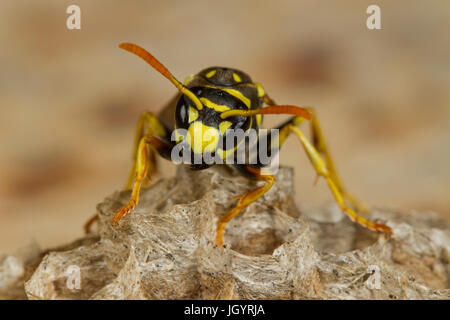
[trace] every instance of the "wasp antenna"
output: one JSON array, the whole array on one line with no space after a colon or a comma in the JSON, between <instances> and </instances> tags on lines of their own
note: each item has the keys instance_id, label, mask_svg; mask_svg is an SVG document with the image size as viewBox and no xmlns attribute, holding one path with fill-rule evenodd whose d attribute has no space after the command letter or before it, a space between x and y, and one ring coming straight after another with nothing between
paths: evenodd
<instances>
[{"instance_id":1,"label":"wasp antenna","mask_svg":"<svg viewBox=\"0 0 450 320\"><path fill-rule=\"evenodd\" d=\"M301 107L289 105L277 105L273 106L268 106L260 109L250 110L235 110L237 109L225 111L221 113L221 118L224 119L229 117L238 115L247 117L259 114L290 114L294 115L310 120L312 119L311 114L309 110Z\"/></svg>"},{"instance_id":2,"label":"wasp antenna","mask_svg":"<svg viewBox=\"0 0 450 320\"><path fill-rule=\"evenodd\" d=\"M151 54L146 50L139 46L135 44L129 43L120 43L119 48L123 49L132 53L136 55L145 61L157 71L175 85L176 88L182 93L189 97L196 105L197 109L201 110L204 106L202 104L195 94L187 88L175 78L169 70L158 60Z\"/></svg>"}]
</instances>

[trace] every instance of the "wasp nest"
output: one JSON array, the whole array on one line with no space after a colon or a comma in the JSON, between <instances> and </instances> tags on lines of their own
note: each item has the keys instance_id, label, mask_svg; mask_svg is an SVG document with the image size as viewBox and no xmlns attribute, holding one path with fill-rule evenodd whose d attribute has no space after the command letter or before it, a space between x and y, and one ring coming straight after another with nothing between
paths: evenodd
<instances>
[{"instance_id":1,"label":"wasp nest","mask_svg":"<svg viewBox=\"0 0 450 320\"><path fill-rule=\"evenodd\" d=\"M162 180L141 192L141 201L138 207L122 221L120 227L112 227L111 220L113 215L130 197L129 191L116 192L98 205L99 222L97 234L91 235L59 248L43 251L35 245L14 255L6 256L0 259L0 298L58 299L449 299L449 274L450 229L448 223L435 214L414 212L406 215L391 209L373 209L368 218L387 223L393 230L393 236L387 239L353 223L334 205L315 210L297 209L294 203L292 168L281 168L273 188L263 197L251 205L227 225L225 240L226 248L215 246L215 229L218 218L227 212L236 202L235 197L255 187L258 182L252 182L216 168L195 172L179 166L176 177Z\"/></svg>"}]
</instances>

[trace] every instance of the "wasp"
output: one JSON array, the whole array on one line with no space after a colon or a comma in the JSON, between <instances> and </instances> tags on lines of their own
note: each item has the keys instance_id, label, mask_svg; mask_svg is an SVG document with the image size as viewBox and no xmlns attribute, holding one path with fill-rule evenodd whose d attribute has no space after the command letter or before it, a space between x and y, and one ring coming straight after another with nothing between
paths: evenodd
<instances>
[{"instance_id":1,"label":"wasp","mask_svg":"<svg viewBox=\"0 0 450 320\"><path fill-rule=\"evenodd\" d=\"M173 128L171 128L152 112L143 112L138 120L133 151L133 163L125 189L131 189L131 197L128 203L118 210L111 221L116 225L139 203L139 195L143 180L155 171L155 155L171 160L172 151L178 143L184 142L190 149L192 155L202 155L213 150L222 158L236 158L236 144L222 144L218 150L219 142L226 140L229 130L259 130L264 115L275 114L289 114L294 116L277 127L276 136L271 136L267 147L269 151L281 148L287 137L292 133L298 138L317 175L325 179L331 192L340 208L351 220L371 230L390 234L391 230L388 226L370 221L357 213L369 211L367 207L345 190L341 182L328 149L314 109L290 105L278 105L268 95L261 84L255 82L245 73L237 69L221 67L212 67L202 70L198 74L190 76L182 83L175 78L170 71L149 52L137 45L129 43L121 43L119 47L140 57L174 85L179 92L169 105L175 110ZM264 195L273 185L276 176L265 171L266 164L257 160L250 163L231 161L231 165L242 175L252 180L263 181L263 185L240 196L236 205L226 214L219 219L216 229L216 244L223 247L226 224L248 206ZM307 120L311 125L312 141L308 140L298 126ZM190 165L192 170L201 170L216 164L199 162ZM94 216L85 226L87 231L98 216ZM185 135L178 134L182 129L189 134Z\"/></svg>"}]
</instances>

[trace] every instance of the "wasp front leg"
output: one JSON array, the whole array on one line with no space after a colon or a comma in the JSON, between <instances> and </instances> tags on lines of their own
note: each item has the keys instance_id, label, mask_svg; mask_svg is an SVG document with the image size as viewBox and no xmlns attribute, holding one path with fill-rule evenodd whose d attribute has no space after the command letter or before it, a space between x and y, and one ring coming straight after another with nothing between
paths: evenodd
<instances>
[{"instance_id":1,"label":"wasp front leg","mask_svg":"<svg viewBox=\"0 0 450 320\"><path fill-rule=\"evenodd\" d=\"M315 136L316 144L320 150L316 149L316 146L307 139L297 126L304 120L300 117L295 117L279 127L279 148L292 132L297 136L301 143L318 176L322 176L326 179L328 186L341 210L347 214L351 220L356 222L365 227L374 231L380 231L390 235L391 229L387 226L383 224L377 224L359 215L351 208L346 205L342 191L342 187L335 171L330 157L324 145L323 137L319 137ZM324 160L321 156L319 150L326 155ZM313 130L318 130L318 127L314 127L313 123ZM329 166L331 164L332 171Z\"/></svg>"},{"instance_id":2,"label":"wasp front leg","mask_svg":"<svg viewBox=\"0 0 450 320\"><path fill-rule=\"evenodd\" d=\"M117 225L119 224L121 219L126 215L138 204L139 200L139 194L141 187L142 181L147 175L149 167L149 159L150 148L147 146L150 142L147 137L142 137L138 145L136 156L135 164L133 167L135 171L135 181L132 190L131 198L128 203L124 206L117 212L113 218L113 223Z\"/></svg>"},{"instance_id":3,"label":"wasp front leg","mask_svg":"<svg viewBox=\"0 0 450 320\"><path fill-rule=\"evenodd\" d=\"M139 194L143 181L146 177L150 178L149 174L155 171L156 167L155 162L155 153L158 153L165 158L169 157L174 144L168 141L169 131L156 116L149 112L146 112L141 115L137 126L133 154L133 165L127 183L126 188L130 188L134 179L131 196L131 198L128 203L118 210L113 219L113 223L118 225L123 217L127 215L139 202ZM163 137L163 140L155 136Z\"/></svg>"},{"instance_id":4,"label":"wasp front leg","mask_svg":"<svg viewBox=\"0 0 450 320\"><path fill-rule=\"evenodd\" d=\"M331 178L344 199L354 207L358 212L366 213L370 210L367 205L360 201L348 192L346 190L343 186L338 174L332 158L326 144L325 139L320 126L317 115L314 108L307 108L311 115L311 130L313 146L323 157L329 172L330 180ZM296 126L300 125L305 119L301 117L292 117L289 121L278 127L280 130L288 124ZM264 103L271 105L276 105L275 101L266 94L264 90L260 89L264 93L263 98ZM290 130L285 129L280 135L280 147L289 134Z\"/></svg>"},{"instance_id":5,"label":"wasp front leg","mask_svg":"<svg viewBox=\"0 0 450 320\"><path fill-rule=\"evenodd\" d=\"M122 218L137 205L139 198L139 192L144 179L146 177L150 178L150 175L156 171L155 151L165 158L170 157L170 153L173 146L171 142L168 142L170 138L170 131L155 115L150 112L145 112L140 115L137 125L132 155L133 161L129 176L124 189L130 189L133 185L132 195L129 203L119 210L114 217L113 222L118 224ZM84 227L86 233L89 233L92 226L98 219L98 215L96 214L88 220ZM134 179L135 181L133 186Z\"/></svg>"},{"instance_id":6,"label":"wasp front leg","mask_svg":"<svg viewBox=\"0 0 450 320\"><path fill-rule=\"evenodd\" d=\"M169 141L170 137L170 131L165 126L153 113L149 112L145 112L140 115L136 128L136 131L132 155L133 160L129 175L124 189L130 189L132 185L133 181L135 177L138 152L140 142L144 136L149 136L147 137L154 136L159 137ZM156 172L156 166L155 155L153 150L149 150L149 155L148 157L149 165L148 171L149 179L152 174Z\"/></svg>"},{"instance_id":7,"label":"wasp front leg","mask_svg":"<svg viewBox=\"0 0 450 320\"><path fill-rule=\"evenodd\" d=\"M263 171L264 169L255 168L248 166L240 166L238 170L244 171L243 173L252 177L259 181L265 181L266 183L262 186L259 187L240 196L237 205L218 221L216 232L216 244L222 247L224 243L223 239L227 223L233 219L240 212L258 199L266 193L272 186L274 182L274 176Z\"/></svg>"},{"instance_id":8,"label":"wasp front leg","mask_svg":"<svg viewBox=\"0 0 450 320\"><path fill-rule=\"evenodd\" d=\"M157 138L150 135L141 138L141 139L138 145L134 167L135 171L134 177L135 177L131 195L131 200L119 210L117 212L113 218L113 223L118 225L123 217L127 215L139 202L139 195L143 180L146 178L151 162L149 157L152 151L163 155L170 154L173 146Z\"/></svg>"},{"instance_id":9,"label":"wasp front leg","mask_svg":"<svg viewBox=\"0 0 450 320\"><path fill-rule=\"evenodd\" d=\"M346 191L340 179L333 161L327 146L320 126L316 112L313 108L307 109L310 111L312 116L311 125L311 130L313 146L319 153L323 155L327 167L331 178L344 199L354 207L358 212L362 213L366 213L369 211L369 207Z\"/></svg>"}]
</instances>

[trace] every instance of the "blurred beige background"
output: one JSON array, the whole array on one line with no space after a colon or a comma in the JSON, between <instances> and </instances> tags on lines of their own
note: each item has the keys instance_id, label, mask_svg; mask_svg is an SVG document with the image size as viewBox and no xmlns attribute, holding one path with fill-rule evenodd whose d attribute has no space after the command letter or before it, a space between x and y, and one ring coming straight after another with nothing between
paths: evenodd
<instances>
[{"instance_id":1,"label":"blurred beige background","mask_svg":"<svg viewBox=\"0 0 450 320\"><path fill-rule=\"evenodd\" d=\"M370 204L396 206L407 212L412 209L434 210L450 219L450 36L450 2L446 0L418 1L173 1L24 1L2 0L0 4L0 133L0 253L9 252L34 240L44 247L56 245L82 235L82 225L93 213L98 202L123 186L130 166L131 144L138 115L145 110L157 111L176 91L168 81L137 58L117 48L121 41L134 42L146 48L167 65L180 80L212 64L240 68L263 84L270 95L280 103L315 106L337 166L348 189ZM313 188L315 175L296 139L291 137L281 154L282 163L296 168L296 195L298 204L319 205L333 200L323 181ZM366 27L366 7L377 3L382 9L382 30L369 31ZM66 7L71 4L80 5L82 13L82 30L66 30ZM161 176L171 176L175 171L174 166L161 160ZM282 116L265 117L267 127L282 121Z\"/></svg>"}]
</instances>

